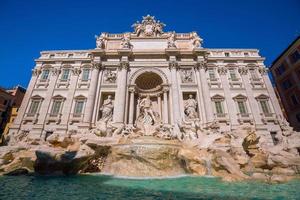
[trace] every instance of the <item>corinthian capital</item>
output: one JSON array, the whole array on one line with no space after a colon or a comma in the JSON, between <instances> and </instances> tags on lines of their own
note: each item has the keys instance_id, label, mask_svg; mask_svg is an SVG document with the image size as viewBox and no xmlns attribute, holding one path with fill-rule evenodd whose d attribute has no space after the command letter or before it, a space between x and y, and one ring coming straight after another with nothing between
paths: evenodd
<instances>
[{"instance_id":1,"label":"corinthian capital","mask_svg":"<svg viewBox=\"0 0 300 200\"><path fill-rule=\"evenodd\" d=\"M238 72L242 75L246 75L248 72L248 68L243 66L241 66L238 68Z\"/></svg>"},{"instance_id":2,"label":"corinthian capital","mask_svg":"<svg viewBox=\"0 0 300 200\"><path fill-rule=\"evenodd\" d=\"M177 61L169 61L169 68L172 69L178 69L179 67L179 65Z\"/></svg>"},{"instance_id":3,"label":"corinthian capital","mask_svg":"<svg viewBox=\"0 0 300 200\"><path fill-rule=\"evenodd\" d=\"M259 73L260 71L261 75L266 75L268 73L269 69L265 67L264 68L263 66L259 68Z\"/></svg>"},{"instance_id":4,"label":"corinthian capital","mask_svg":"<svg viewBox=\"0 0 300 200\"><path fill-rule=\"evenodd\" d=\"M79 68L73 68L72 71L73 75L77 75L77 76L81 73L81 69Z\"/></svg>"},{"instance_id":5,"label":"corinthian capital","mask_svg":"<svg viewBox=\"0 0 300 200\"><path fill-rule=\"evenodd\" d=\"M55 76L59 75L61 72L61 70L57 68L53 68L52 70L52 74Z\"/></svg>"},{"instance_id":6,"label":"corinthian capital","mask_svg":"<svg viewBox=\"0 0 300 200\"><path fill-rule=\"evenodd\" d=\"M206 63L205 61L197 61L195 65L194 64L195 69L199 70L202 69L206 69L207 68Z\"/></svg>"},{"instance_id":7,"label":"corinthian capital","mask_svg":"<svg viewBox=\"0 0 300 200\"><path fill-rule=\"evenodd\" d=\"M128 70L129 66L129 62L127 61L121 61L120 64L119 68L122 69L123 68L127 70Z\"/></svg>"},{"instance_id":8,"label":"corinthian capital","mask_svg":"<svg viewBox=\"0 0 300 200\"><path fill-rule=\"evenodd\" d=\"M225 75L227 72L227 68L223 66L218 68L218 73L221 75Z\"/></svg>"},{"instance_id":9,"label":"corinthian capital","mask_svg":"<svg viewBox=\"0 0 300 200\"><path fill-rule=\"evenodd\" d=\"M99 61L100 62L93 61L92 64L92 68L100 70L98 69L101 69L102 65L103 64Z\"/></svg>"},{"instance_id":10,"label":"corinthian capital","mask_svg":"<svg viewBox=\"0 0 300 200\"><path fill-rule=\"evenodd\" d=\"M33 69L32 72L33 77L34 76L38 76L41 72L41 70L39 69Z\"/></svg>"}]
</instances>

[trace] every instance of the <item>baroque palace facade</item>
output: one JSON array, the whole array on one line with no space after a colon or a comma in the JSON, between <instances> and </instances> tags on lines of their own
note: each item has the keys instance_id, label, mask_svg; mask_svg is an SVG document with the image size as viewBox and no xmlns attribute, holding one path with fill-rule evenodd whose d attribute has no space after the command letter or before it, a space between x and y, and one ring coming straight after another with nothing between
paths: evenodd
<instances>
[{"instance_id":1,"label":"baroque palace facade","mask_svg":"<svg viewBox=\"0 0 300 200\"><path fill-rule=\"evenodd\" d=\"M139 122L154 124L174 130L190 125L205 129L212 128L217 125L221 131L229 131L234 130L241 126L249 126L255 128L257 134L269 144L273 145L276 141L276 134L281 134L283 119L280 107L267 73L267 70L257 49L212 49L202 47L202 40L196 32L186 33L163 32L164 24L149 15L133 25L134 32L117 34L103 33L96 37L96 48L88 50L48 51L41 52L41 56L37 59L25 97L9 134L14 135L25 135L44 139L53 133L81 132L95 130L99 124L107 130L123 132L139 126Z\"/></svg>"}]
</instances>

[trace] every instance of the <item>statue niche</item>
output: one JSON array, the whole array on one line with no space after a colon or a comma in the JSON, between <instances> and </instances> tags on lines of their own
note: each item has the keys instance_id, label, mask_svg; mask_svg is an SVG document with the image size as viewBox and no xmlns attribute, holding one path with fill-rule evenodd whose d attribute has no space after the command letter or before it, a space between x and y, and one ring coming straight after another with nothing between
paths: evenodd
<instances>
[{"instance_id":1,"label":"statue niche","mask_svg":"<svg viewBox=\"0 0 300 200\"><path fill-rule=\"evenodd\" d=\"M110 94L106 95L103 95L103 102L99 110L99 117L96 123L96 128L91 130L91 132L98 136L112 136L113 132L112 121L113 114L114 104L113 96Z\"/></svg>"},{"instance_id":2,"label":"statue niche","mask_svg":"<svg viewBox=\"0 0 300 200\"><path fill-rule=\"evenodd\" d=\"M163 90L162 86L163 82L160 76L153 72L144 72L143 74L139 75L135 81L135 91L136 95L134 100L136 105L134 110L136 118L134 121L134 125L138 130L141 135L155 135L160 127L161 126L162 112Z\"/></svg>"}]
</instances>

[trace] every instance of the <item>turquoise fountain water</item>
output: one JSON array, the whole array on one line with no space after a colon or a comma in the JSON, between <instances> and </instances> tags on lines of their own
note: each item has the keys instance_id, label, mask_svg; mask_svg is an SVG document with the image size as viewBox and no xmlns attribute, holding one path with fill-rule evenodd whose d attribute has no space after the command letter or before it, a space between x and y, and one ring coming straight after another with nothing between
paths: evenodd
<instances>
[{"instance_id":1,"label":"turquoise fountain water","mask_svg":"<svg viewBox=\"0 0 300 200\"><path fill-rule=\"evenodd\" d=\"M0 177L0 199L8 200L13 199L47 200L56 199L62 200L67 199L77 200L78 199L84 200L91 199L116 199L137 200L148 199L146 200L159 199L242 199L300 199L300 181L297 180L282 184L273 184L273 185L257 182L240 182L234 183L222 182L219 178L196 177L185 177L165 179L145 179L141 180L127 179L121 179L100 175L82 175L80 176L28 176L10 177L6 176Z\"/></svg>"}]
</instances>

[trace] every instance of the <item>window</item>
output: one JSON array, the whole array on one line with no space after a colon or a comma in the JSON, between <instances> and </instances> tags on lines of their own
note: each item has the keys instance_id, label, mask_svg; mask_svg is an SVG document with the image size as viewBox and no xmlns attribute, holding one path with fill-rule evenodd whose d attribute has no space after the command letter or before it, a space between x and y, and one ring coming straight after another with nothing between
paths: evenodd
<instances>
[{"instance_id":1,"label":"window","mask_svg":"<svg viewBox=\"0 0 300 200\"><path fill-rule=\"evenodd\" d=\"M51 111L51 115L56 115L60 114L61 104L62 106L62 100L60 99L55 99L53 102L52 108Z\"/></svg>"},{"instance_id":2,"label":"window","mask_svg":"<svg viewBox=\"0 0 300 200\"><path fill-rule=\"evenodd\" d=\"M250 69L249 71L251 78L251 79L255 80L259 79L258 75L255 69Z\"/></svg>"},{"instance_id":3,"label":"window","mask_svg":"<svg viewBox=\"0 0 300 200\"><path fill-rule=\"evenodd\" d=\"M248 52L244 52L244 56L247 57L249 56L249 53Z\"/></svg>"},{"instance_id":4,"label":"window","mask_svg":"<svg viewBox=\"0 0 300 200\"><path fill-rule=\"evenodd\" d=\"M31 105L30 105L28 113L29 115L33 115L37 113L39 108L40 100L34 99L33 101L32 99Z\"/></svg>"},{"instance_id":5,"label":"window","mask_svg":"<svg viewBox=\"0 0 300 200\"><path fill-rule=\"evenodd\" d=\"M237 80L237 75L236 77L235 69L229 69L230 80L231 79L233 81Z\"/></svg>"},{"instance_id":6,"label":"window","mask_svg":"<svg viewBox=\"0 0 300 200\"><path fill-rule=\"evenodd\" d=\"M292 102L294 106L298 105L299 103L299 101L296 95L294 94L290 96Z\"/></svg>"},{"instance_id":7,"label":"window","mask_svg":"<svg viewBox=\"0 0 300 200\"><path fill-rule=\"evenodd\" d=\"M215 101L215 105L216 113L219 114L223 114L224 113L222 105L222 102L220 101Z\"/></svg>"},{"instance_id":8,"label":"window","mask_svg":"<svg viewBox=\"0 0 300 200\"><path fill-rule=\"evenodd\" d=\"M75 103L74 114L77 115L81 115L83 111L84 101L85 100L77 100Z\"/></svg>"},{"instance_id":9,"label":"window","mask_svg":"<svg viewBox=\"0 0 300 200\"><path fill-rule=\"evenodd\" d=\"M82 80L84 81L88 81L89 77L89 71L91 70L87 69L83 69L82 76Z\"/></svg>"},{"instance_id":10,"label":"window","mask_svg":"<svg viewBox=\"0 0 300 200\"><path fill-rule=\"evenodd\" d=\"M285 66L284 64L281 65L276 69L276 73L279 77L281 75L286 71Z\"/></svg>"},{"instance_id":11,"label":"window","mask_svg":"<svg viewBox=\"0 0 300 200\"><path fill-rule=\"evenodd\" d=\"M225 57L229 57L229 53L227 52L225 52Z\"/></svg>"},{"instance_id":12,"label":"window","mask_svg":"<svg viewBox=\"0 0 300 200\"><path fill-rule=\"evenodd\" d=\"M212 98L212 102L214 103L213 107L214 105L214 111L215 109L214 113L215 113L217 117L223 117L227 116L225 114L224 106L223 105L224 97L220 95L216 94L218 95L214 95Z\"/></svg>"},{"instance_id":13,"label":"window","mask_svg":"<svg viewBox=\"0 0 300 200\"><path fill-rule=\"evenodd\" d=\"M292 87L292 84L290 80L288 79L282 82L282 87L285 91L286 90Z\"/></svg>"},{"instance_id":14,"label":"window","mask_svg":"<svg viewBox=\"0 0 300 200\"><path fill-rule=\"evenodd\" d=\"M243 101L239 100L240 101L237 101L239 112L242 114L247 114L246 104L245 103L247 102Z\"/></svg>"},{"instance_id":15,"label":"window","mask_svg":"<svg viewBox=\"0 0 300 200\"><path fill-rule=\"evenodd\" d=\"M41 77L42 80L47 80L48 79L50 70L48 69L44 70L43 71Z\"/></svg>"},{"instance_id":16,"label":"window","mask_svg":"<svg viewBox=\"0 0 300 200\"><path fill-rule=\"evenodd\" d=\"M298 50L296 50L296 51L292 53L290 57L291 63L296 63L299 59L300 61L300 54Z\"/></svg>"},{"instance_id":17,"label":"window","mask_svg":"<svg viewBox=\"0 0 300 200\"><path fill-rule=\"evenodd\" d=\"M260 103L262 111L264 114L270 114L271 113L270 110L268 102L268 100L260 100Z\"/></svg>"},{"instance_id":18,"label":"window","mask_svg":"<svg viewBox=\"0 0 300 200\"><path fill-rule=\"evenodd\" d=\"M69 75L70 69L63 69L63 71L62 75L61 80L65 81L69 79Z\"/></svg>"},{"instance_id":19,"label":"window","mask_svg":"<svg viewBox=\"0 0 300 200\"><path fill-rule=\"evenodd\" d=\"M216 80L215 72L214 69L208 69L209 79L212 80Z\"/></svg>"}]
</instances>

